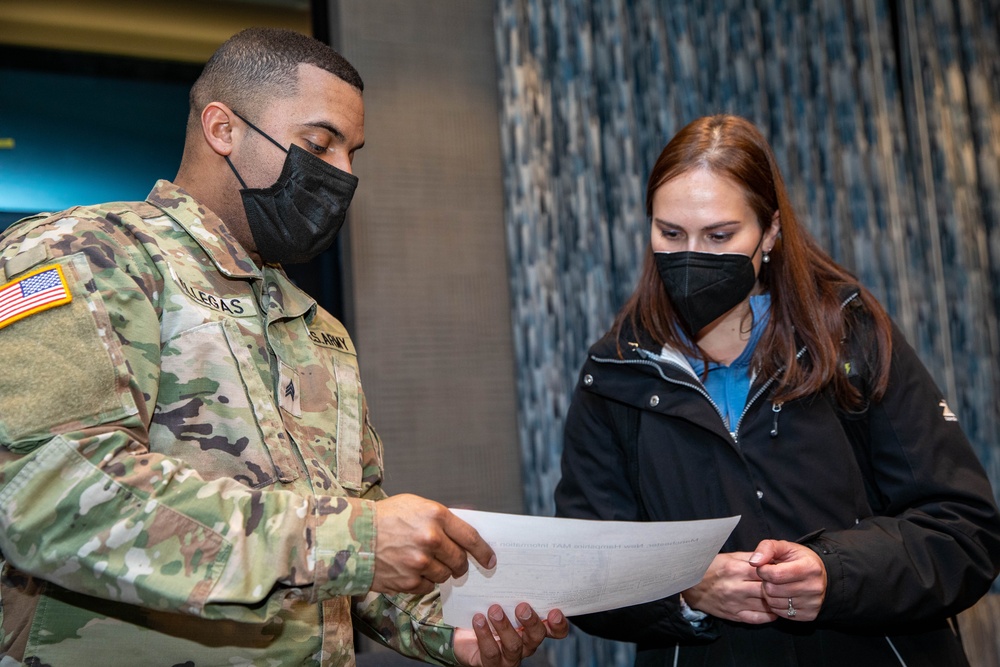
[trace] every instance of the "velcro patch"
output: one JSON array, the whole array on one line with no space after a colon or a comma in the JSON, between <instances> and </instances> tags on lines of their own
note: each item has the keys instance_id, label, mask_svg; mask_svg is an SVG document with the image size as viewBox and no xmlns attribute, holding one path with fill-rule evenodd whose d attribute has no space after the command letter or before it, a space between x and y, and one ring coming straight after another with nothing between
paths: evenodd
<instances>
[{"instance_id":1,"label":"velcro patch","mask_svg":"<svg viewBox=\"0 0 1000 667\"><path fill-rule=\"evenodd\" d=\"M72 297L61 267L57 265L50 265L31 272L0 287L0 329L26 317L70 302Z\"/></svg>"}]
</instances>

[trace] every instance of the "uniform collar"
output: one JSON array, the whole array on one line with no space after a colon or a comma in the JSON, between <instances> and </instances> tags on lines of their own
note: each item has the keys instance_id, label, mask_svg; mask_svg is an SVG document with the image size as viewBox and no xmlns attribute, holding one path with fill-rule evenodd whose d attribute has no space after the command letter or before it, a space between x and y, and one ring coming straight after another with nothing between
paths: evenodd
<instances>
[{"instance_id":1,"label":"uniform collar","mask_svg":"<svg viewBox=\"0 0 1000 667\"><path fill-rule=\"evenodd\" d=\"M223 221L214 213L199 203L183 189L167 180L158 180L146 200L161 210L187 232L212 260L222 274L232 278L261 278L261 273L245 250L230 232Z\"/></svg>"},{"instance_id":2,"label":"uniform collar","mask_svg":"<svg viewBox=\"0 0 1000 667\"><path fill-rule=\"evenodd\" d=\"M299 288L289 279L279 265L265 265L264 272L264 288L268 294L267 305L267 320L268 324L278 320L301 317L305 317L307 323L311 323L314 318L318 306L315 300Z\"/></svg>"}]
</instances>

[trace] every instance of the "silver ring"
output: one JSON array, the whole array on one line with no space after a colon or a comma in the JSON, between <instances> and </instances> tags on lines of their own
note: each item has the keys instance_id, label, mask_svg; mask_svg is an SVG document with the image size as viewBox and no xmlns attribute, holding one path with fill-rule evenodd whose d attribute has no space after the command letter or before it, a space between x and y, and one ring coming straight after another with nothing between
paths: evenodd
<instances>
[{"instance_id":1,"label":"silver ring","mask_svg":"<svg viewBox=\"0 0 1000 667\"><path fill-rule=\"evenodd\" d=\"M796 616L797 610L793 607L792 598L788 598L788 602L787 615L790 618Z\"/></svg>"}]
</instances>

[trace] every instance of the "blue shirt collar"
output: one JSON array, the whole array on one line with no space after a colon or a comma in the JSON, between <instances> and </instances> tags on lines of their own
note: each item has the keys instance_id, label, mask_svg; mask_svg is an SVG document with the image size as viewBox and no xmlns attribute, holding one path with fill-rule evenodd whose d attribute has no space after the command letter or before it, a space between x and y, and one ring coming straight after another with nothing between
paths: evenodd
<instances>
[{"instance_id":1,"label":"blue shirt collar","mask_svg":"<svg viewBox=\"0 0 1000 667\"><path fill-rule=\"evenodd\" d=\"M769 293L750 296L749 301L753 321L749 339L746 346L740 355L732 362L731 367L749 367L757 344L769 320L771 299ZM705 369L701 359L685 355L696 375L701 376ZM711 361L708 366L709 371L723 366L721 364ZM686 338L686 334L680 334Z\"/></svg>"}]
</instances>

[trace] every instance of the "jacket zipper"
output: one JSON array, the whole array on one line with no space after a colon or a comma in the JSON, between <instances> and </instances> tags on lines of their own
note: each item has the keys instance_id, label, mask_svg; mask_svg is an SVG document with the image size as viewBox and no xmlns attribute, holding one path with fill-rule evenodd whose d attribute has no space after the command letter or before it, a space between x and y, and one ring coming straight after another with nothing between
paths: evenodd
<instances>
[{"instance_id":1,"label":"jacket zipper","mask_svg":"<svg viewBox=\"0 0 1000 667\"><path fill-rule=\"evenodd\" d=\"M767 380L747 402L742 411L732 434L735 442L738 442L738 432L744 418L752 405L773 383L777 376L773 376ZM775 422L771 434L775 434L777 430L776 417L776 410L775 413Z\"/></svg>"},{"instance_id":2,"label":"jacket zipper","mask_svg":"<svg viewBox=\"0 0 1000 667\"><path fill-rule=\"evenodd\" d=\"M675 362L664 360L659 362L648 359L638 360L626 360L591 357L595 362L628 365L646 365L655 368L663 380L669 383L690 388L702 395L711 405L725 427L725 416L720 408L700 382L692 383L670 378L664 374L661 364L670 366L688 375L688 370ZM739 445L738 434L738 428L751 403L757 399L773 381L774 377L767 381L747 404L737 423L735 430L726 429L735 444ZM641 354L651 354L647 351L637 347L637 352Z\"/></svg>"},{"instance_id":3,"label":"jacket zipper","mask_svg":"<svg viewBox=\"0 0 1000 667\"><path fill-rule=\"evenodd\" d=\"M746 403L732 431L727 429L735 444L739 445L739 429L745 416L755 401L763 395L775 380L777 375L768 379ZM715 409L719 415L725 427L725 418L720 408L704 388L703 384L699 382L697 385L691 385L678 381L674 381L675 383L693 387L707 399ZM671 366L683 372L688 373L687 369L674 362L665 359L663 363ZM801 357L805 351L804 347L797 353L797 358ZM648 354L648 352L639 348L637 352ZM654 362L650 362L657 366L659 371L658 365ZM667 378L660 372L661 377Z\"/></svg>"},{"instance_id":4,"label":"jacket zipper","mask_svg":"<svg viewBox=\"0 0 1000 667\"><path fill-rule=\"evenodd\" d=\"M696 391L704 397L711 405L724 423L724 415L719 407L700 383L695 384L676 379L670 378L664 374L661 364L668 365L673 367L685 373L688 371L681 366L670 361L657 362L649 359L631 360L591 357L596 363L603 363L625 365L646 365L655 369L664 381L673 384L690 388ZM637 348L637 351L641 354L649 354L648 351Z\"/></svg>"},{"instance_id":5,"label":"jacket zipper","mask_svg":"<svg viewBox=\"0 0 1000 667\"><path fill-rule=\"evenodd\" d=\"M907 667L907 664L894 644L889 636L884 636L891 649L895 655L901 667Z\"/></svg>"},{"instance_id":6,"label":"jacket zipper","mask_svg":"<svg viewBox=\"0 0 1000 667\"><path fill-rule=\"evenodd\" d=\"M766 383L760 387L753 397L748 400L738 420L735 428L732 434L735 442L738 442L738 436L739 428L742 423L743 419L752 405L767 389L784 370L787 367L782 367L775 375L768 379ZM778 416L781 411L783 404L779 402L772 405L773 418L772 429L770 433L771 437L776 437L778 434ZM859 296L859 292L854 292L841 303L841 311L849 303ZM799 360L806 352L806 347L802 346L798 351L796 355L796 360Z\"/></svg>"}]
</instances>

